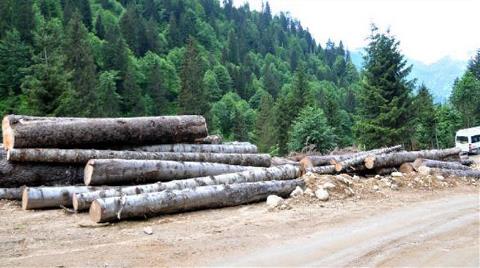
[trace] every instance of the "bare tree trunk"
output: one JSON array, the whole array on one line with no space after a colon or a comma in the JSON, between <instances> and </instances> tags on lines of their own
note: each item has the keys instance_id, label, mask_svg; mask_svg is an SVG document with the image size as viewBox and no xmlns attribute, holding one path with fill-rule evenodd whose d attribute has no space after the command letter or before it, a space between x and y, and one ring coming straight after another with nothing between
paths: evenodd
<instances>
[{"instance_id":1,"label":"bare tree trunk","mask_svg":"<svg viewBox=\"0 0 480 268\"><path fill-rule=\"evenodd\" d=\"M459 163L453 162L440 161L436 160L424 159L419 158L414 161L413 165L416 170L421 166L426 166L432 168L449 169L466 170L470 170L472 169Z\"/></svg>"},{"instance_id":2,"label":"bare tree trunk","mask_svg":"<svg viewBox=\"0 0 480 268\"><path fill-rule=\"evenodd\" d=\"M0 188L0 201L1 199L10 200L21 200L22 196L22 192L24 187L19 187L17 188Z\"/></svg>"},{"instance_id":3,"label":"bare tree trunk","mask_svg":"<svg viewBox=\"0 0 480 268\"><path fill-rule=\"evenodd\" d=\"M267 154L233 154L211 153L181 153L159 152L124 151L104 150L82 149L34 149L23 148L19 149L10 149L7 154L7 159L11 161L32 162L42 162L65 163L85 164L91 159L125 159L148 160L163 160L180 161L203 162L221 163L234 165L257 166L267 167L271 165L271 157Z\"/></svg>"},{"instance_id":4,"label":"bare tree trunk","mask_svg":"<svg viewBox=\"0 0 480 268\"><path fill-rule=\"evenodd\" d=\"M26 117L17 121L17 116L5 116L2 122L3 138L4 147L9 150L15 148L39 148L43 147L54 148L102 147L121 144L139 144L193 142L197 139L207 136L207 129L205 119L201 116L170 116L125 118L95 118L89 119L81 118L75 119L69 118L65 119L59 118L42 120L37 118L33 119Z\"/></svg>"},{"instance_id":5,"label":"bare tree trunk","mask_svg":"<svg viewBox=\"0 0 480 268\"><path fill-rule=\"evenodd\" d=\"M159 160L133 160L111 159L92 159L86 163L84 181L85 185L116 185L124 183L142 183L162 181L166 181L203 176L217 175L227 173L238 172L250 169L254 169L259 167L253 167L212 163L188 162L165 161Z\"/></svg>"},{"instance_id":6,"label":"bare tree trunk","mask_svg":"<svg viewBox=\"0 0 480 268\"><path fill-rule=\"evenodd\" d=\"M163 213L172 213L202 209L241 205L265 200L268 196L273 194L285 197L289 195L297 186L304 186L303 180L299 179L295 180L258 182L226 185L205 186L192 189L177 190L109 198L95 200L90 207L90 218L95 222L106 222L138 217L152 216Z\"/></svg>"},{"instance_id":7,"label":"bare tree trunk","mask_svg":"<svg viewBox=\"0 0 480 268\"><path fill-rule=\"evenodd\" d=\"M180 180L176 180L162 183L157 183L135 186L123 187L116 189L108 189L97 191L81 193L72 196L73 206L76 211L80 211L87 210L93 201L100 198L117 197L124 195L132 195L144 193L158 192L166 190L179 190L189 188L194 188L202 186L251 182L267 181L272 180L286 180L298 178L300 175L299 168L291 165L266 168L262 168L235 173L225 174Z\"/></svg>"},{"instance_id":8,"label":"bare tree trunk","mask_svg":"<svg viewBox=\"0 0 480 268\"><path fill-rule=\"evenodd\" d=\"M247 153L257 153L257 147L252 144L240 144L167 144L153 145L133 147L128 147L123 149L136 151L157 152L184 152L207 153L238 153L242 154Z\"/></svg>"},{"instance_id":9,"label":"bare tree trunk","mask_svg":"<svg viewBox=\"0 0 480 268\"><path fill-rule=\"evenodd\" d=\"M480 170L467 170L449 169L435 168L431 168L430 171L433 174L439 174L445 176L467 177L475 178L476 179L480 179Z\"/></svg>"},{"instance_id":10,"label":"bare tree trunk","mask_svg":"<svg viewBox=\"0 0 480 268\"><path fill-rule=\"evenodd\" d=\"M19 187L25 185L31 186L46 185L75 185L73 184L83 183L84 172L83 167L75 165L55 164L46 164L40 163L36 164L32 163L17 163L6 161L6 153L2 150L0 150L0 187Z\"/></svg>"},{"instance_id":11,"label":"bare tree trunk","mask_svg":"<svg viewBox=\"0 0 480 268\"><path fill-rule=\"evenodd\" d=\"M60 206L71 207L72 205L72 198L73 194L78 193L83 193L91 191L97 191L106 188L104 187L73 186L60 186L58 187L27 187L23 190L22 197L22 208L25 210L37 209L56 208L60 208ZM108 188L114 188L113 186Z\"/></svg>"},{"instance_id":12,"label":"bare tree trunk","mask_svg":"<svg viewBox=\"0 0 480 268\"><path fill-rule=\"evenodd\" d=\"M373 150L364 152L360 152L352 156L351 158L343 160L338 162L334 160L335 162L335 169L337 172L341 172L349 167L353 167L362 164L367 156L372 154L375 155L384 154L400 150L403 147L400 145L396 145L396 146L378 149Z\"/></svg>"},{"instance_id":13,"label":"bare tree trunk","mask_svg":"<svg viewBox=\"0 0 480 268\"><path fill-rule=\"evenodd\" d=\"M221 136L217 135L210 135L204 138L199 138L195 140L195 143L202 144L222 144L223 140L223 139Z\"/></svg>"},{"instance_id":14,"label":"bare tree trunk","mask_svg":"<svg viewBox=\"0 0 480 268\"><path fill-rule=\"evenodd\" d=\"M365 166L369 169L385 167L395 167L400 165L406 162L412 162L419 158L424 158L437 160L442 159L448 156L454 155L460 153L460 149L454 148L450 148L452 149L436 150L413 151L407 152L399 152L387 154L379 155L372 155L368 156L365 160Z\"/></svg>"}]
</instances>

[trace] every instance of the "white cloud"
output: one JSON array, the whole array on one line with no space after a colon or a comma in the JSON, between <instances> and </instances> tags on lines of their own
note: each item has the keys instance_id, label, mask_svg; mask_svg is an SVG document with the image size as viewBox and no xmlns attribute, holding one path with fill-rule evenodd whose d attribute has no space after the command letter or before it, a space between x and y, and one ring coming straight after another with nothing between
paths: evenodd
<instances>
[{"instance_id":1,"label":"white cloud","mask_svg":"<svg viewBox=\"0 0 480 268\"><path fill-rule=\"evenodd\" d=\"M480 48L480 19L479 15L480 5L480 0L361 0L270 0L269 3L274 14L283 11L288 11L292 16L300 20L304 28L308 28L316 40L324 44L328 38L337 41L342 40L349 49L356 49L364 47L370 30L370 25L373 21L381 29L390 28L392 33L400 39L402 51L409 57L429 64L446 56L464 60L470 58L476 49ZM234 0L236 7L248 1L251 9L261 10L262 0Z\"/></svg>"}]
</instances>

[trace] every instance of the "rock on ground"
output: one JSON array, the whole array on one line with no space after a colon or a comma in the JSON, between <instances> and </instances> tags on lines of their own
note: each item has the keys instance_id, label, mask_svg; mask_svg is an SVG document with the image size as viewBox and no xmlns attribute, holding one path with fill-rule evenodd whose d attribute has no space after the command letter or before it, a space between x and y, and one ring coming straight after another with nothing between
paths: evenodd
<instances>
[{"instance_id":1,"label":"rock on ground","mask_svg":"<svg viewBox=\"0 0 480 268\"><path fill-rule=\"evenodd\" d=\"M320 200L323 201L327 201L329 198L329 194L327 190L323 189L319 189L315 192L315 196Z\"/></svg>"},{"instance_id":2,"label":"rock on ground","mask_svg":"<svg viewBox=\"0 0 480 268\"><path fill-rule=\"evenodd\" d=\"M304 193L304 191L298 186L297 186L294 191L291 192L290 197L293 197L294 198L302 196Z\"/></svg>"},{"instance_id":3,"label":"rock on ground","mask_svg":"<svg viewBox=\"0 0 480 268\"><path fill-rule=\"evenodd\" d=\"M284 199L276 195L269 195L267 198L266 204L271 208L275 208L279 207L284 204Z\"/></svg>"}]
</instances>

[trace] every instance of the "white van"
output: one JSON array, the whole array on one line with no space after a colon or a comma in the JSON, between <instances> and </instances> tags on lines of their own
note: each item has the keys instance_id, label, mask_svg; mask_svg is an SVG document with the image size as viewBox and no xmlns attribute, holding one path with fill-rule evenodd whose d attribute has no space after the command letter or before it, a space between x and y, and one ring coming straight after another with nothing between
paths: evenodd
<instances>
[{"instance_id":1,"label":"white van","mask_svg":"<svg viewBox=\"0 0 480 268\"><path fill-rule=\"evenodd\" d=\"M456 142L456 147L461 149L463 151L462 152L479 154L480 152L480 126L479 126L471 128L458 130L456 134L455 140Z\"/></svg>"}]
</instances>

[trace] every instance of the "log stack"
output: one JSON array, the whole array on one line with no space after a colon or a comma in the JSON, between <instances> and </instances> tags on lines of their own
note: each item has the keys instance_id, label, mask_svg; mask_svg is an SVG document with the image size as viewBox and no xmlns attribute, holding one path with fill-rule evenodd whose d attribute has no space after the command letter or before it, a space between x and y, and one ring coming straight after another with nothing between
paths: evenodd
<instances>
[{"instance_id":1,"label":"log stack","mask_svg":"<svg viewBox=\"0 0 480 268\"><path fill-rule=\"evenodd\" d=\"M297 186L304 187L304 182L298 177L307 172L326 174L384 174L399 170L415 171L428 169L430 173L457 176L480 177L479 173L467 166L468 162L458 157L459 149L432 150L407 152L396 146L341 155L307 156L302 159L273 158L267 154L259 154L255 145L243 142L223 143L220 136L208 136L205 119L198 115L120 118L67 118L8 115L2 121L3 144L0 150L0 188L0 199L22 200L23 210L71 207L77 212L89 211L91 219L96 222L115 221L124 219L193 210L238 205L265 200L271 194L287 197Z\"/></svg>"}]
</instances>

